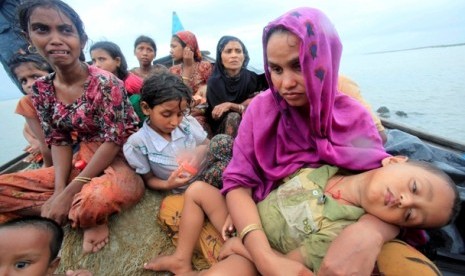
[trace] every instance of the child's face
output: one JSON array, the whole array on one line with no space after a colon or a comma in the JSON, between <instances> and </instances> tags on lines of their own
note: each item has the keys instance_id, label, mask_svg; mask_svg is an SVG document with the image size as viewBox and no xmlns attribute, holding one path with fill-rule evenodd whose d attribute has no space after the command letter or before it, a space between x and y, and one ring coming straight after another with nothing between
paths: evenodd
<instances>
[{"instance_id":1,"label":"child's face","mask_svg":"<svg viewBox=\"0 0 465 276\"><path fill-rule=\"evenodd\" d=\"M33 62L28 62L20 65L15 68L14 73L16 77L21 84L22 88L25 93L29 95L32 94L32 86L36 79L49 74L48 73L47 71L43 71L37 68L36 67Z\"/></svg>"},{"instance_id":2,"label":"child's face","mask_svg":"<svg viewBox=\"0 0 465 276\"><path fill-rule=\"evenodd\" d=\"M48 60L48 62L56 68L67 67L79 61L80 54L85 42L81 43L80 37L76 28L72 21L64 14L52 8L38 7L32 11L29 19L28 34L31 43L36 47L39 54Z\"/></svg>"},{"instance_id":3,"label":"child's face","mask_svg":"<svg viewBox=\"0 0 465 276\"><path fill-rule=\"evenodd\" d=\"M138 44L134 51L137 58L141 66L144 65L151 65L152 60L155 58L156 54L153 48L150 44L145 42L140 42L142 43Z\"/></svg>"},{"instance_id":4,"label":"child's face","mask_svg":"<svg viewBox=\"0 0 465 276\"><path fill-rule=\"evenodd\" d=\"M171 100L155 106L151 110L145 102L142 102L142 108L145 115L147 115L150 119L149 126L165 138L169 140L171 139L171 132L177 127L178 127L184 117L188 107L186 100L183 99L181 102L177 100Z\"/></svg>"},{"instance_id":5,"label":"child's face","mask_svg":"<svg viewBox=\"0 0 465 276\"><path fill-rule=\"evenodd\" d=\"M50 243L52 235L45 230L36 228L31 226L25 226L23 227L13 227L0 229L0 275L7 275L11 276L16 275L39 276L52 275L59 263L58 258L50 263Z\"/></svg>"},{"instance_id":6,"label":"child's face","mask_svg":"<svg viewBox=\"0 0 465 276\"><path fill-rule=\"evenodd\" d=\"M111 55L106 51L102 49L95 49L93 50L92 50L90 54L91 54L92 63L97 67L112 73L115 75L121 63L121 59L118 57L114 60Z\"/></svg>"},{"instance_id":7,"label":"child's face","mask_svg":"<svg viewBox=\"0 0 465 276\"><path fill-rule=\"evenodd\" d=\"M181 44L176 38L172 38L171 40L170 47L170 54L172 58L174 61L178 61L183 59L183 50L184 50Z\"/></svg>"},{"instance_id":8,"label":"child's face","mask_svg":"<svg viewBox=\"0 0 465 276\"><path fill-rule=\"evenodd\" d=\"M424 228L441 226L448 222L453 206L454 192L447 182L433 173L421 167L406 163L395 163L375 170L375 171L361 195L361 206L369 213L389 223L406 227L420 227Z\"/></svg>"}]
</instances>

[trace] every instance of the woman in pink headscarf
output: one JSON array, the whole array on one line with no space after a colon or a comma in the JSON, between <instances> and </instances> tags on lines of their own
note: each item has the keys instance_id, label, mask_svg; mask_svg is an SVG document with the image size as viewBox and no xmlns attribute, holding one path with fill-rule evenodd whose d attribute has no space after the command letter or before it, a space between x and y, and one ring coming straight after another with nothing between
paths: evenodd
<instances>
[{"instance_id":1,"label":"woman in pink headscarf","mask_svg":"<svg viewBox=\"0 0 465 276\"><path fill-rule=\"evenodd\" d=\"M205 114L206 90L207 81L212 73L212 67L211 63L207 61L203 61L196 37L191 31L181 31L173 35L170 44L170 54L175 65L169 68L170 72L180 76L186 85L188 85L192 90L196 106L191 113L199 122L210 135L210 131L208 126L207 126Z\"/></svg>"},{"instance_id":2,"label":"woman in pink headscarf","mask_svg":"<svg viewBox=\"0 0 465 276\"><path fill-rule=\"evenodd\" d=\"M342 46L337 33L329 19L317 9L301 8L290 11L267 25L263 33L265 72L271 88L254 98L243 117L233 149L233 157L223 176L223 191L231 217L238 233L248 233L243 241L251 256L259 273L263 275L294 275L305 272L305 267L301 263L282 258L273 252L264 232L259 230L260 220L256 204L261 201L286 178L302 168L309 167L316 168L326 163L350 170L361 171L380 167L382 158L388 157L376 128L366 109L352 99L337 91L337 82ZM397 233L397 229L373 217L365 215L359 221L351 226L361 230L360 234L354 237L349 234L349 239L355 243L352 250L344 244L342 248L332 244L328 253L331 257L336 247L339 255L337 264L323 262L321 273L352 272L356 274L370 272L383 242L394 237ZM363 251L365 255L356 255L356 251ZM328 270L327 265L340 271ZM346 262L351 256L352 265Z\"/></svg>"}]
</instances>

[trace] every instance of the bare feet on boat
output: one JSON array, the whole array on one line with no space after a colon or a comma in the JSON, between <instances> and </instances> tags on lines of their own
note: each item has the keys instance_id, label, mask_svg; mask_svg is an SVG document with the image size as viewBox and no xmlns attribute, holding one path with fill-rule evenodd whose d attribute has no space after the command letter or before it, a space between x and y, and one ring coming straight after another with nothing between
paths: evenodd
<instances>
[{"instance_id":1,"label":"bare feet on boat","mask_svg":"<svg viewBox=\"0 0 465 276\"><path fill-rule=\"evenodd\" d=\"M109 241L109 229L107 224L98 225L90 228L84 229L83 240L83 253L95 253L102 249Z\"/></svg>"},{"instance_id":2,"label":"bare feet on boat","mask_svg":"<svg viewBox=\"0 0 465 276\"><path fill-rule=\"evenodd\" d=\"M191 259L187 260L180 258L173 254L174 255L169 255L157 257L154 258L147 263L144 264L144 269L156 271L169 271L177 275L178 274L192 272Z\"/></svg>"}]
</instances>

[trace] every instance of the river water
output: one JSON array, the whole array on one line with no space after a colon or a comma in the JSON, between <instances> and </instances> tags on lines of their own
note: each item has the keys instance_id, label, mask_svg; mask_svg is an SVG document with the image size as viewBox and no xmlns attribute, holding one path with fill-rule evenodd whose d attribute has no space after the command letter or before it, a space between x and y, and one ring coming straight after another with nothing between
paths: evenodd
<instances>
[{"instance_id":1,"label":"river water","mask_svg":"<svg viewBox=\"0 0 465 276\"><path fill-rule=\"evenodd\" d=\"M430 48L416 50L375 54L344 56L342 62L340 72L348 76L357 82L361 88L363 96L372 106L375 111L383 105L390 110L390 119L421 129L434 134L465 143L465 46L458 46L454 47ZM17 99L12 100L0 101L0 165L18 155L27 144L22 135L24 120L21 116L14 114ZM404 111L408 116L401 117L395 114L398 111ZM22 96L18 92L18 97Z\"/></svg>"}]
</instances>

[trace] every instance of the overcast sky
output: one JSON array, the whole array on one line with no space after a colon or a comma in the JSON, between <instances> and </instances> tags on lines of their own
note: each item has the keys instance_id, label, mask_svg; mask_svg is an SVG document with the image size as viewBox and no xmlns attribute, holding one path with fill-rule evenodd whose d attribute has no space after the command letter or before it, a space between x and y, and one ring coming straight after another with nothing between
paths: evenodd
<instances>
[{"instance_id":1,"label":"overcast sky","mask_svg":"<svg viewBox=\"0 0 465 276\"><path fill-rule=\"evenodd\" d=\"M344 46L343 55L410 48L434 45L460 43L465 42L465 1L455 0L307 0L238 0L231 1L217 0L171 0L159 1L137 0L68 0L67 2L79 13L83 21L90 40L85 50L88 58L88 48L92 43L103 40L113 41L121 47L131 68L139 64L133 54L133 43L136 37L142 34L152 37L158 46L157 57L168 55L171 35L172 12L176 11L185 29L196 34L201 50L209 50L213 56L218 39L224 35L233 35L242 39L251 54L251 66L261 68L263 63L262 58L261 33L263 28L267 23L290 9L302 6L312 6L323 10L334 23Z\"/></svg>"}]
</instances>

